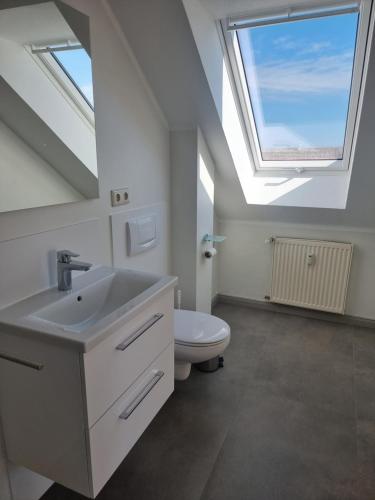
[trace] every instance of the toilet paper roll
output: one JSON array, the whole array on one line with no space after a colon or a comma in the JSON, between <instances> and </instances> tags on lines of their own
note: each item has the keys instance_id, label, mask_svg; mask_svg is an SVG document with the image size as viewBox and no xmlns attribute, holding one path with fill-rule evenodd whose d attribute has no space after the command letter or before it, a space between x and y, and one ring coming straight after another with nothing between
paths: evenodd
<instances>
[{"instance_id":1,"label":"toilet paper roll","mask_svg":"<svg viewBox=\"0 0 375 500\"><path fill-rule=\"evenodd\" d=\"M209 259L214 257L217 253L217 250L215 248L211 248L206 250L205 249L204 256Z\"/></svg>"}]
</instances>

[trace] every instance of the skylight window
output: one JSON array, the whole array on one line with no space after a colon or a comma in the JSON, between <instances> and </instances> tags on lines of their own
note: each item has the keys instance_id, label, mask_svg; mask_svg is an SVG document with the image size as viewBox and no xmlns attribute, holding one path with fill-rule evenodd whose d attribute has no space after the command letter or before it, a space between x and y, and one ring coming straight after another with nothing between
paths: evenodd
<instances>
[{"instance_id":1,"label":"skylight window","mask_svg":"<svg viewBox=\"0 0 375 500\"><path fill-rule=\"evenodd\" d=\"M62 43L39 45L31 45L28 49L35 61L42 64L42 68L47 71L49 78L71 105L76 112L93 126L95 121L94 114L93 84L92 71L92 65L90 56L77 40L70 40Z\"/></svg>"},{"instance_id":2,"label":"skylight window","mask_svg":"<svg viewBox=\"0 0 375 500\"><path fill-rule=\"evenodd\" d=\"M81 94L92 108L94 106L93 95L92 73L91 60L84 48L78 48L80 49L66 50L51 50L51 54Z\"/></svg>"},{"instance_id":3,"label":"skylight window","mask_svg":"<svg viewBox=\"0 0 375 500\"><path fill-rule=\"evenodd\" d=\"M307 12L278 12L274 14L252 18L228 19L225 26L225 35L235 81L254 159L258 170L283 168L303 170L312 168L338 170L348 168L353 145L353 137L360 91L368 24L368 1L357 4L311 9Z\"/></svg>"}]
</instances>

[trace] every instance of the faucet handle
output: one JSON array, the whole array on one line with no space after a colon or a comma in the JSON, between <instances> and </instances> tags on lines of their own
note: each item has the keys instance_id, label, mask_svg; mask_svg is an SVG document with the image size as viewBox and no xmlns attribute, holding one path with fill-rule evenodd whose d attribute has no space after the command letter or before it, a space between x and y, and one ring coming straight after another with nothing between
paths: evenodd
<instances>
[{"instance_id":1,"label":"faucet handle","mask_svg":"<svg viewBox=\"0 0 375 500\"><path fill-rule=\"evenodd\" d=\"M59 250L61 251L57 251L57 261L63 263L70 263L72 257L74 258L79 256L80 255L69 250Z\"/></svg>"}]
</instances>

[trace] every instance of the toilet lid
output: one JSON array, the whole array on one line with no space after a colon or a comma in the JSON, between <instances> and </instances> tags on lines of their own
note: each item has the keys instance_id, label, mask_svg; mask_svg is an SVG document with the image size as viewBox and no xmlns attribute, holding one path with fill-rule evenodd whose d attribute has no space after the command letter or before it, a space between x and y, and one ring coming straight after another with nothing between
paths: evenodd
<instances>
[{"instance_id":1,"label":"toilet lid","mask_svg":"<svg viewBox=\"0 0 375 500\"><path fill-rule=\"evenodd\" d=\"M188 345L195 344L199 345L214 344L221 342L227 338L230 334L230 329L229 325L218 317L208 314L194 311L182 310L174 310L174 325L175 339L176 343Z\"/></svg>"}]
</instances>

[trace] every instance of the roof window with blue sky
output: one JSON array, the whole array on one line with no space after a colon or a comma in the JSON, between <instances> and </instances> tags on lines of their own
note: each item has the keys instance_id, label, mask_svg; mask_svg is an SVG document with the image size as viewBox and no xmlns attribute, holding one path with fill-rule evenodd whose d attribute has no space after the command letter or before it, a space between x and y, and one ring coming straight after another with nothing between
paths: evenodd
<instances>
[{"instance_id":1,"label":"roof window with blue sky","mask_svg":"<svg viewBox=\"0 0 375 500\"><path fill-rule=\"evenodd\" d=\"M294 12L277 12L261 16L226 20L226 39L235 79L241 102L251 148L258 168L305 168L316 167L347 170L352 147L364 60L364 49L366 42L368 15L362 7L362 2Z\"/></svg>"}]
</instances>

